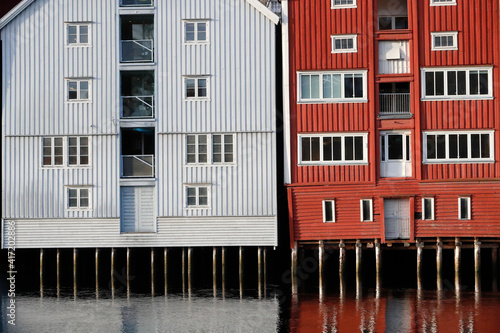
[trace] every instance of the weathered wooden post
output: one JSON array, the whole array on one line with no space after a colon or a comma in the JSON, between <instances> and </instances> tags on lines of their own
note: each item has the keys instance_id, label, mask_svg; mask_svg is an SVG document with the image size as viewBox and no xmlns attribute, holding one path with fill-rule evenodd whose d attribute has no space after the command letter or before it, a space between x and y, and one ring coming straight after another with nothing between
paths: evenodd
<instances>
[{"instance_id":1,"label":"weathered wooden post","mask_svg":"<svg viewBox=\"0 0 500 333\"><path fill-rule=\"evenodd\" d=\"M42 247L40 250L40 272L39 276L40 286L40 294L42 298L43 296L43 256L44 252Z\"/></svg>"},{"instance_id":2,"label":"weathered wooden post","mask_svg":"<svg viewBox=\"0 0 500 333\"><path fill-rule=\"evenodd\" d=\"M167 257L168 251L166 246L164 249L164 292L165 296L167 296L168 288L168 284L167 267Z\"/></svg>"},{"instance_id":3,"label":"weathered wooden post","mask_svg":"<svg viewBox=\"0 0 500 333\"><path fill-rule=\"evenodd\" d=\"M442 243L441 238L437 237L436 250L436 257L437 277L437 289L438 291L442 290Z\"/></svg>"},{"instance_id":4,"label":"weathered wooden post","mask_svg":"<svg viewBox=\"0 0 500 333\"><path fill-rule=\"evenodd\" d=\"M417 289L420 290L422 289L422 281L421 277L422 269L422 261L424 244L425 243L421 242L417 239L416 243L417 251Z\"/></svg>"},{"instance_id":5,"label":"weathered wooden post","mask_svg":"<svg viewBox=\"0 0 500 333\"><path fill-rule=\"evenodd\" d=\"M222 247L221 261L222 277L221 276L222 282L222 295L224 299L225 297L225 254L226 248L224 247Z\"/></svg>"},{"instance_id":6,"label":"weathered wooden post","mask_svg":"<svg viewBox=\"0 0 500 333\"><path fill-rule=\"evenodd\" d=\"M192 287L192 274L191 276L192 268L192 249L190 246L188 249L188 288L188 293L189 297L191 297Z\"/></svg>"},{"instance_id":7,"label":"weathered wooden post","mask_svg":"<svg viewBox=\"0 0 500 333\"><path fill-rule=\"evenodd\" d=\"M115 249L113 248L111 248L111 285L112 297L114 297L115 290L114 283L114 263Z\"/></svg>"},{"instance_id":8,"label":"weathered wooden post","mask_svg":"<svg viewBox=\"0 0 500 333\"><path fill-rule=\"evenodd\" d=\"M57 297L61 296L60 295L60 251L58 247L56 257L56 281Z\"/></svg>"},{"instance_id":9,"label":"weathered wooden post","mask_svg":"<svg viewBox=\"0 0 500 333\"><path fill-rule=\"evenodd\" d=\"M258 268L258 297L261 298L262 296L262 269L261 271L262 262L261 247L259 246L257 250Z\"/></svg>"},{"instance_id":10,"label":"weathered wooden post","mask_svg":"<svg viewBox=\"0 0 500 333\"><path fill-rule=\"evenodd\" d=\"M345 245L343 240L341 240L339 244L339 269L340 297L343 298L345 294L345 290L344 271L346 253L345 250Z\"/></svg>"},{"instance_id":11,"label":"weathered wooden post","mask_svg":"<svg viewBox=\"0 0 500 333\"><path fill-rule=\"evenodd\" d=\"M324 289L323 281L323 277L324 269L323 271L324 257L324 243L323 241L319 241L318 251L319 271L319 290L320 298L323 297Z\"/></svg>"},{"instance_id":12,"label":"weathered wooden post","mask_svg":"<svg viewBox=\"0 0 500 333\"><path fill-rule=\"evenodd\" d=\"M77 289L77 250L75 247L73 250L73 283L74 297L76 297Z\"/></svg>"},{"instance_id":13,"label":"weathered wooden post","mask_svg":"<svg viewBox=\"0 0 500 333\"><path fill-rule=\"evenodd\" d=\"M481 289L481 276L480 272L481 264L480 251L480 247L481 243L478 238L474 238L474 252L475 272L475 293L479 293Z\"/></svg>"},{"instance_id":14,"label":"weathered wooden post","mask_svg":"<svg viewBox=\"0 0 500 333\"><path fill-rule=\"evenodd\" d=\"M126 273L127 291L127 296L129 296L130 292L130 249L131 248L127 247L126 258Z\"/></svg>"},{"instance_id":15,"label":"weathered wooden post","mask_svg":"<svg viewBox=\"0 0 500 333\"><path fill-rule=\"evenodd\" d=\"M95 278L96 294L96 298L98 298L99 288L99 250L100 249L96 248L95 253Z\"/></svg>"},{"instance_id":16,"label":"weathered wooden post","mask_svg":"<svg viewBox=\"0 0 500 333\"><path fill-rule=\"evenodd\" d=\"M239 286L240 298L242 298L243 294L243 249L241 245L239 248Z\"/></svg>"},{"instance_id":17,"label":"weathered wooden post","mask_svg":"<svg viewBox=\"0 0 500 333\"><path fill-rule=\"evenodd\" d=\"M263 285L264 297L266 297L267 289L267 257L266 259L267 254L267 250L265 247L263 250Z\"/></svg>"},{"instance_id":18,"label":"weathered wooden post","mask_svg":"<svg viewBox=\"0 0 500 333\"><path fill-rule=\"evenodd\" d=\"M376 289L380 290L381 284L381 263L382 259L381 254L381 246L380 241L379 239L375 239L375 244L376 273Z\"/></svg>"},{"instance_id":19,"label":"weathered wooden post","mask_svg":"<svg viewBox=\"0 0 500 333\"><path fill-rule=\"evenodd\" d=\"M494 292L498 292L498 248L494 247L492 249L492 291Z\"/></svg>"},{"instance_id":20,"label":"weathered wooden post","mask_svg":"<svg viewBox=\"0 0 500 333\"><path fill-rule=\"evenodd\" d=\"M151 248L151 293L153 297L154 295L155 290L154 283L154 248Z\"/></svg>"},{"instance_id":21,"label":"weathered wooden post","mask_svg":"<svg viewBox=\"0 0 500 333\"><path fill-rule=\"evenodd\" d=\"M294 247L292 248L291 255L291 272L292 288L292 292L293 294L297 294L298 290L297 271L298 253L298 246L297 242L294 242Z\"/></svg>"},{"instance_id":22,"label":"weathered wooden post","mask_svg":"<svg viewBox=\"0 0 500 333\"><path fill-rule=\"evenodd\" d=\"M461 247L462 243L461 243L459 238L457 237L456 236L455 241L454 257L455 275L455 289L457 294L460 290L460 275L461 255Z\"/></svg>"},{"instance_id":23,"label":"weathered wooden post","mask_svg":"<svg viewBox=\"0 0 500 333\"><path fill-rule=\"evenodd\" d=\"M182 261L181 265L182 279L182 290L183 296L185 293L185 289L186 291L185 284L185 248L182 248Z\"/></svg>"},{"instance_id":24,"label":"weathered wooden post","mask_svg":"<svg viewBox=\"0 0 500 333\"><path fill-rule=\"evenodd\" d=\"M355 249L356 247L356 273L357 277L360 276L362 268L362 244L360 240L356 240Z\"/></svg>"},{"instance_id":25,"label":"weathered wooden post","mask_svg":"<svg viewBox=\"0 0 500 333\"><path fill-rule=\"evenodd\" d=\"M213 249L213 253L212 257L213 261L213 272L212 276L213 280L213 289L214 297L216 297L217 283L217 249L214 245Z\"/></svg>"}]
</instances>

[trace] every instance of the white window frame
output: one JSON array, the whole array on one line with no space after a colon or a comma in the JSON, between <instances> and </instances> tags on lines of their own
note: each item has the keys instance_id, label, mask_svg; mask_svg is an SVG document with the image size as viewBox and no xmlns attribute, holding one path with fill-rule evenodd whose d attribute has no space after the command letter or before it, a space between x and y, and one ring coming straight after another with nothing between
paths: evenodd
<instances>
[{"instance_id":1,"label":"white window frame","mask_svg":"<svg viewBox=\"0 0 500 333\"><path fill-rule=\"evenodd\" d=\"M458 199L458 219L461 220L471 220L471 214L472 216L471 208L472 210L471 201L471 197L469 196L460 196ZM462 209L462 199L466 199L467 203L467 216L464 218L461 217Z\"/></svg>"},{"instance_id":2,"label":"white window frame","mask_svg":"<svg viewBox=\"0 0 500 333\"><path fill-rule=\"evenodd\" d=\"M92 208L92 195L91 186L75 186L71 185L73 186L67 186L66 189L66 210L71 211L90 211ZM80 206L81 193L82 189L88 191L88 205L89 206L85 207ZM77 206L75 207L70 207L70 202L69 204L70 196L70 191L73 190L77 190Z\"/></svg>"},{"instance_id":3,"label":"white window frame","mask_svg":"<svg viewBox=\"0 0 500 333\"><path fill-rule=\"evenodd\" d=\"M91 165L90 160L91 154L90 156L91 146L91 138L88 136L68 136L67 141L67 147L66 147L68 166L71 167L80 167L82 166L87 167ZM77 163L73 164L70 163L70 155L71 157L70 150L71 146L70 145L70 139L72 138L76 138L77 140L77 152L75 156L77 157ZM87 163L82 165L81 160L82 155L81 152L81 147L82 149L81 141L82 137L87 139Z\"/></svg>"},{"instance_id":4,"label":"white window frame","mask_svg":"<svg viewBox=\"0 0 500 333\"><path fill-rule=\"evenodd\" d=\"M423 155L422 164L450 164L457 163L461 164L466 163L488 163L495 162L495 130L471 130L473 131L464 130L462 131L423 131ZM449 158L449 135L463 135L467 134L467 149L468 151L467 158ZM472 158L471 136L474 134L489 134L489 158ZM439 158L428 159L427 154L427 135L445 135L445 158Z\"/></svg>"},{"instance_id":5,"label":"white window frame","mask_svg":"<svg viewBox=\"0 0 500 333\"><path fill-rule=\"evenodd\" d=\"M66 22L65 25L65 43L67 47L75 47L90 46L91 44L91 23L89 22ZM69 40L69 31L70 27L74 27L73 26L77 28L77 42L75 43L70 43ZM87 42L83 43L80 41L81 37L81 33L80 31L82 26L88 27L87 28Z\"/></svg>"},{"instance_id":6,"label":"white window frame","mask_svg":"<svg viewBox=\"0 0 500 333\"><path fill-rule=\"evenodd\" d=\"M298 160L299 158L298 166L313 165L364 165L368 164L368 133L364 132L348 132L344 133L338 133L304 134L298 134ZM363 160L345 160L345 137L354 137L356 136L361 136L363 139ZM302 161L302 138L314 138L316 137L320 138L320 161ZM327 138L336 137L341 137L341 155L342 159L339 161L324 161L323 140L326 136Z\"/></svg>"},{"instance_id":7,"label":"white window frame","mask_svg":"<svg viewBox=\"0 0 500 333\"><path fill-rule=\"evenodd\" d=\"M185 138L186 142L185 147L186 148L185 161L186 165L205 165L210 163L210 135L208 134L186 134ZM195 138L195 162L188 162L188 136L194 136ZM201 162L199 161L200 149L199 137L204 136L206 137L206 147L207 145L206 158L207 156L206 162Z\"/></svg>"},{"instance_id":8,"label":"white window frame","mask_svg":"<svg viewBox=\"0 0 500 333\"><path fill-rule=\"evenodd\" d=\"M456 0L447 1L445 0L431 0L430 2L430 6L446 6L457 5L457 4Z\"/></svg>"},{"instance_id":9,"label":"white window frame","mask_svg":"<svg viewBox=\"0 0 500 333\"><path fill-rule=\"evenodd\" d=\"M184 193L185 199L184 197L185 208L191 209L202 208L210 208L211 200L211 195L210 184L185 184L184 187ZM200 197L199 192L200 188L206 188L207 190L207 205L200 205L199 202ZM188 202L188 190L190 189L196 189L196 205L189 205Z\"/></svg>"},{"instance_id":10,"label":"white window frame","mask_svg":"<svg viewBox=\"0 0 500 333\"><path fill-rule=\"evenodd\" d=\"M210 33L209 35L210 28L209 19L184 19L182 24L183 38L183 44L186 45L192 45L209 44L210 42ZM187 24L191 24L190 23L195 25L195 39L192 41L188 41L186 38L187 28ZM206 28L206 39L204 40L198 40L198 23L204 23Z\"/></svg>"},{"instance_id":11,"label":"white window frame","mask_svg":"<svg viewBox=\"0 0 500 333\"><path fill-rule=\"evenodd\" d=\"M422 76L421 91L422 101L433 100L476 100L493 99L493 69L490 65L489 67L482 66L480 67L441 67L421 68L421 78ZM450 71L466 71L466 95L448 95L448 75L446 74ZM470 94L470 71L488 71L488 94L473 94L475 95ZM443 86L444 95L428 96L426 94L426 72L443 72L443 78L444 88Z\"/></svg>"},{"instance_id":12,"label":"white window frame","mask_svg":"<svg viewBox=\"0 0 500 333\"><path fill-rule=\"evenodd\" d=\"M44 168L56 167L57 168L65 167L66 158L65 149L66 145L65 144L65 138L61 136L44 136L46 137L42 137L41 144L41 166ZM62 147L62 155L56 155L58 156L62 156L62 163L60 164L55 164L55 139L61 139L62 144L61 149ZM44 150L44 143L45 139L49 139L51 140L50 144L51 154L50 153L51 163L49 164L44 164L44 156L45 158Z\"/></svg>"},{"instance_id":13,"label":"white window frame","mask_svg":"<svg viewBox=\"0 0 500 333\"><path fill-rule=\"evenodd\" d=\"M432 197L423 197L422 200L422 220L426 220L430 221L435 220L435 205L434 200L436 200ZM431 216L426 216L425 213L425 202L426 200L430 200L431 204Z\"/></svg>"},{"instance_id":14,"label":"white window frame","mask_svg":"<svg viewBox=\"0 0 500 333\"><path fill-rule=\"evenodd\" d=\"M433 51L454 50L458 50L458 32L456 31L448 31L444 32L431 32L431 50ZM453 45L451 46L436 46L435 43L435 38L437 37L452 37L453 39Z\"/></svg>"},{"instance_id":15,"label":"white window frame","mask_svg":"<svg viewBox=\"0 0 500 333\"><path fill-rule=\"evenodd\" d=\"M367 90L367 70L362 70L340 71L334 70L336 71L297 71L297 103L300 104L332 103L365 103L368 101L367 98L368 91ZM341 96L345 96L345 75L352 75L361 74L363 82L363 97L356 97L348 98L344 97L336 98L323 98L323 76L330 75L334 75L336 74L341 75L340 85L341 84L340 90ZM319 75L319 98L301 98L301 76L305 75Z\"/></svg>"},{"instance_id":16,"label":"white window frame","mask_svg":"<svg viewBox=\"0 0 500 333\"><path fill-rule=\"evenodd\" d=\"M202 101L211 99L210 98L210 76L206 75L197 75L195 76L183 76L183 99L186 101L193 101L200 100ZM195 90L196 96L192 97L188 97L187 94L187 80L188 80L191 79L195 80ZM206 81L206 88L207 92L206 96L198 96L198 88L199 80L201 79L205 79Z\"/></svg>"},{"instance_id":17,"label":"white window frame","mask_svg":"<svg viewBox=\"0 0 500 333\"><path fill-rule=\"evenodd\" d=\"M360 221L363 222L373 222L373 199L361 199L360 202ZM363 202L369 202L370 213L368 218L367 219L364 215L363 208Z\"/></svg>"},{"instance_id":18,"label":"white window frame","mask_svg":"<svg viewBox=\"0 0 500 333\"><path fill-rule=\"evenodd\" d=\"M89 78L66 78L66 102L70 103L81 102L89 102L91 101L92 91L92 80ZM77 98L75 99L70 99L69 96L70 89L69 85L74 82L78 83L77 84ZM82 99L81 96L82 91L81 86L81 82L87 82L88 84L88 98L86 99Z\"/></svg>"},{"instance_id":19,"label":"white window frame","mask_svg":"<svg viewBox=\"0 0 500 333\"><path fill-rule=\"evenodd\" d=\"M331 53L356 53L357 51L357 34L345 34L341 35L331 35ZM349 48L343 49L341 48L337 49L335 45L336 40L343 40L346 39L352 39L353 41L353 48Z\"/></svg>"},{"instance_id":20,"label":"white window frame","mask_svg":"<svg viewBox=\"0 0 500 333\"><path fill-rule=\"evenodd\" d=\"M323 222L326 223L335 223L336 221L336 215L335 213L336 209L335 204L335 200L324 200L322 201L323 215ZM326 215L326 210L327 204L330 204L331 206L332 212L331 217L332 215L332 220L327 220Z\"/></svg>"},{"instance_id":21,"label":"white window frame","mask_svg":"<svg viewBox=\"0 0 500 333\"><path fill-rule=\"evenodd\" d=\"M211 150L211 159L212 163L217 165L224 164L234 164L235 162L235 135L230 133L215 133L211 135L211 143L212 141ZM221 153L220 151L221 157L221 161L219 162L215 162L214 159L214 136L220 136L221 138ZM232 150L232 161L229 161L229 162L225 160L226 149L225 145L225 136L231 136L232 138L232 144L231 142Z\"/></svg>"},{"instance_id":22,"label":"white window frame","mask_svg":"<svg viewBox=\"0 0 500 333\"><path fill-rule=\"evenodd\" d=\"M335 4L335 0L331 0L331 9L351 8L357 8L357 0L351 0L354 2L351 4Z\"/></svg>"}]
</instances>

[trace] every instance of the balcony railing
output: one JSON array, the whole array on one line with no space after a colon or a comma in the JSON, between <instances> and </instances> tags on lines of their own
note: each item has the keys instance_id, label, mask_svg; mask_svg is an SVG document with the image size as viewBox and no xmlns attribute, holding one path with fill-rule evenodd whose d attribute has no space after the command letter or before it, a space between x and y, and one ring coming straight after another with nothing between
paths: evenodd
<instances>
[{"instance_id":1,"label":"balcony railing","mask_svg":"<svg viewBox=\"0 0 500 333\"><path fill-rule=\"evenodd\" d=\"M121 62L130 62L134 63L141 62L154 62L154 40L122 40L121 43L122 44L121 51Z\"/></svg>"},{"instance_id":2,"label":"balcony railing","mask_svg":"<svg viewBox=\"0 0 500 333\"><path fill-rule=\"evenodd\" d=\"M122 96L122 118L126 118L130 119L137 118L154 118L154 96Z\"/></svg>"},{"instance_id":3,"label":"balcony railing","mask_svg":"<svg viewBox=\"0 0 500 333\"><path fill-rule=\"evenodd\" d=\"M410 114L410 93L380 93L379 96L380 114L385 115Z\"/></svg>"},{"instance_id":4,"label":"balcony railing","mask_svg":"<svg viewBox=\"0 0 500 333\"><path fill-rule=\"evenodd\" d=\"M153 0L121 0L120 2L120 6L126 7L130 6L131 7L141 7L146 6L148 7L153 6Z\"/></svg>"},{"instance_id":5,"label":"balcony railing","mask_svg":"<svg viewBox=\"0 0 500 333\"><path fill-rule=\"evenodd\" d=\"M154 155L122 155L122 177L154 177Z\"/></svg>"}]
</instances>

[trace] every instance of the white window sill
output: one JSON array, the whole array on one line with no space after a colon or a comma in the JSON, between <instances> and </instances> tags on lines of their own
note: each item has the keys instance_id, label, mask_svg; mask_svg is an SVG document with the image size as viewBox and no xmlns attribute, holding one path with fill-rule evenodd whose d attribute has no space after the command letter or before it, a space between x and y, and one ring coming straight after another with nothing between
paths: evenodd
<instances>
[{"instance_id":1,"label":"white window sill","mask_svg":"<svg viewBox=\"0 0 500 333\"><path fill-rule=\"evenodd\" d=\"M357 5L334 5L330 7L332 8L330 9L338 9L353 8L357 8Z\"/></svg>"},{"instance_id":2,"label":"white window sill","mask_svg":"<svg viewBox=\"0 0 500 333\"><path fill-rule=\"evenodd\" d=\"M422 101L446 101L465 100L492 100L495 98L492 96L485 96L481 97L471 96L466 96L460 97L455 96L451 97L424 97L419 100Z\"/></svg>"},{"instance_id":3,"label":"white window sill","mask_svg":"<svg viewBox=\"0 0 500 333\"><path fill-rule=\"evenodd\" d=\"M297 101L297 104L337 104L356 103L367 103L369 99L344 99L340 100L301 100Z\"/></svg>"},{"instance_id":4,"label":"white window sill","mask_svg":"<svg viewBox=\"0 0 500 333\"><path fill-rule=\"evenodd\" d=\"M425 160L421 163L424 164L456 164L482 164L480 163L488 164L495 163L495 160L490 159L486 160L481 160L477 159L475 160L445 160L429 161Z\"/></svg>"},{"instance_id":5,"label":"white window sill","mask_svg":"<svg viewBox=\"0 0 500 333\"><path fill-rule=\"evenodd\" d=\"M458 47L444 47L440 48L436 47L432 47L431 50L432 51L451 51L458 50Z\"/></svg>"}]
</instances>

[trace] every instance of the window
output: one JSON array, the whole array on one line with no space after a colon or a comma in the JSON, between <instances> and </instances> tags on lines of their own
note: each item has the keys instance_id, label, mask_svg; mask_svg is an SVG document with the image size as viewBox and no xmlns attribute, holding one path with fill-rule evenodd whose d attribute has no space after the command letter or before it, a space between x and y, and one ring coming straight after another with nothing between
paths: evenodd
<instances>
[{"instance_id":1,"label":"window","mask_svg":"<svg viewBox=\"0 0 500 333\"><path fill-rule=\"evenodd\" d=\"M42 161L43 166L63 166L63 137L49 137L47 138L43 138L43 163Z\"/></svg>"},{"instance_id":2,"label":"window","mask_svg":"<svg viewBox=\"0 0 500 333\"><path fill-rule=\"evenodd\" d=\"M492 82L492 67L482 67L480 68L449 68L432 69L428 68L422 70L424 80L422 80L422 91L423 99L463 99L486 98L491 98L493 89Z\"/></svg>"},{"instance_id":3,"label":"window","mask_svg":"<svg viewBox=\"0 0 500 333\"><path fill-rule=\"evenodd\" d=\"M355 8L356 6L356 1L358 0L331 0L331 7L332 9L341 8Z\"/></svg>"},{"instance_id":4,"label":"window","mask_svg":"<svg viewBox=\"0 0 500 333\"><path fill-rule=\"evenodd\" d=\"M84 79L67 79L67 101L88 101L90 98L90 80Z\"/></svg>"},{"instance_id":5,"label":"window","mask_svg":"<svg viewBox=\"0 0 500 333\"><path fill-rule=\"evenodd\" d=\"M234 161L233 156L233 134L227 134L221 135L219 134L215 135L215 133L212 137L213 144L212 149L212 159L213 163L231 163Z\"/></svg>"},{"instance_id":6,"label":"window","mask_svg":"<svg viewBox=\"0 0 500 333\"><path fill-rule=\"evenodd\" d=\"M184 77L185 87L185 91L184 95L185 99L208 99L208 77Z\"/></svg>"},{"instance_id":7,"label":"window","mask_svg":"<svg viewBox=\"0 0 500 333\"><path fill-rule=\"evenodd\" d=\"M299 135L299 148L300 164L363 164L367 163L367 133L361 133L359 134L335 134L313 135Z\"/></svg>"},{"instance_id":8,"label":"window","mask_svg":"<svg viewBox=\"0 0 500 333\"><path fill-rule=\"evenodd\" d=\"M433 32L432 34L431 32L432 42L432 50L436 51L443 50L456 50L458 49L457 42L457 38L458 32Z\"/></svg>"},{"instance_id":9,"label":"window","mask_svg":"<svg viewBox=\"0 0 500 333\"><path fill-rule=\"evenodd\" d=\"M90 207L90 192L89 188L75 188L72 187L68 188L68 209L89 209Z\"/></svg>"},{"instance_id":10,"label":"window","mask_svg":"<svg viewBox=\"0 0 500 333\"><path fill-rule=\"evenodd\" d=\"M208 21L195 20L193 21L184 21L184 43L208 43Z\"/></svg>"},{"instance_id":11,"label":"window","mask_svg":"<svg viewBox=\"0 0 500 333\"><path fill-rule=\"evenodd\" d=\"M431 0L430 5L433 6L453 5L456 5L456 0Z\"/></svg>"},{"instance_id":12,"label":"window","mask_svg":"<svg viewBox=\"0 0 500 333\"><path fill-rule=\"evenodd\" d=\"M187 186L186 188L187 202L187 207L191 208L202 207L208 207L209 205L208 188L207 186Z\"/></svg>"},{"instance_id":13,"label":"window","mask_svg":"<svg viewBox=\"0 0 500 333\"><path fill-rule=\"evenodd\" d=\"M474 131L472 132L458 131L456 132L424 132L424 163L451 163L455 162L459 163L468 162L490 162L494 161L494 131Z\"/></svg>"},{"instance_id":14,"label":"window","mask_svg":"<svg viewBox=\"0 0 500 333\"><path fill-rule=\"evenodd\" d=\"M187 164L198 163L208 163L208 151L207 134L201 135L187 135Z\"/></svg>"},{"instance_id":15,"label":"window","mask_svg":"<svg viewBox=\"0 0 500 333\"><path fill-rule=\"evenodd\" d=\"M69 137L68 142L68 163L70 166L89 165L89 137Z\"/></svg>"},{"instance_id":16,"label":"window","mask_svg":"<svg viewBox=\"0 0 500 333\"><path fill-rule=\"evenodd\" d=\"M364 199L360 200L360 218L362 222L365 221L373 221L373 203L372 199Z\"/></svg>"},{"instance_id":17,"label":"window","mask_svg":"<svg viewBox=\"0 0 500 333\"><path fill-rule=\"evenodd\" d=\"M367 95L366 80L366 71L340 72L337 71L333 72L326 72L322 73L314 72L306 72L298 73L298 90L299 102L304 102L308 103L315 102L366 102Z\"/></svg>"},{"instance_id":18,"label":"window","mask_svg":"<svg viewBox=\"0 0 500 333\"><path fill-rule=\"evenodd\" d=\"M332 49L332 53L344 53L357 52L357 35L332 35L331 37Z\"/></svg>"},{"instance_id":19,"label":"window","mask_svg":"<svg viewBox=\"0 0 500 333\"><path fill-rule=\"evenodd\" d=\"M89 37L90 23L67 23L67 46L77 46L88 45L90 44Z\"/></svg>"},{"instance_id":20,"label":"window","mask_svg":"<svg viewBox=\"0 0 500 333\"><path fill-rule=\"evenodd\" d=\"M406 16L379 16L378 18L379 26L379 30L385 30L404 29L408 29L408 17Z\"/></svg>"},{"instance_id":21,"label":"window","mask_svg":"<svg viewBox=\"0 0 500 333\"><path fill-rule=\"evenodd\" d=\"M325 200L321 203L323 203L323 222L335 222L335 201L333 200Z\"/></svg>"},{"instance_id":22,"label":"window","mask_svg":"<svg viewBox=\"0 0 500 333\"><path fill-rule=\"evenodd\" d=\"M434 220L434 198L422 198L422 220Z\"/></svg>"},{"instance_id":23,"label":"window","mask_svg":"<svg viewBox=\"0 0 500 333\"><path fill-rule=\"evenodd\" d=\"M140 7L147 6L153 6L153 0L121 0L120 3L121 6L142 6Z\"/></svg>"},{"instance_id":24,"label":"window","mask_svg":"<svg viewBox=\"0 0 500 333\"><path fill-rule=\"evenodd\" d=\"M471 198L469 197L459 197L458 200L458 218L461 220L470 220L471 218Z\"/></svg>"}]
</instances>

